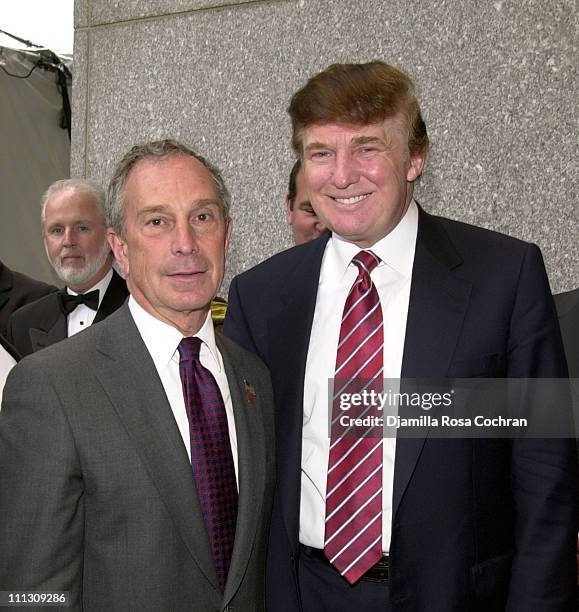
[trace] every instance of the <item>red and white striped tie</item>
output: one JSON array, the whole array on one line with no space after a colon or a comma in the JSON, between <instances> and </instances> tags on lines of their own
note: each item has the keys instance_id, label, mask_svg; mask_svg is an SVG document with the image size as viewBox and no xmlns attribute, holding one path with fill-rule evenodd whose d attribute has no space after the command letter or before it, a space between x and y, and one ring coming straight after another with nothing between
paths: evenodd
<instances>
[{"instance_id":1,"label":"red and white striped tie","mask_svg":"<svg viewBox=\"0 0 579 612\"><path fill-rule=\"evenodd\" d=\"M330 449L327 481L324 553L351 585L380 560L382 553L382 426L373 419L368 426L344 427L339 418L346 414L362 418L381 415L375 406L367 405L354 408L356 415L340 409L340 398L343 394L360 393L364 390L383 392L383 319L379 296L370 276L371 271L379 264L379 258L370 251L362 251L351 260L358 267L359 273L346 300L342 318L335 370Z\"/></svg>"}]
</instances>

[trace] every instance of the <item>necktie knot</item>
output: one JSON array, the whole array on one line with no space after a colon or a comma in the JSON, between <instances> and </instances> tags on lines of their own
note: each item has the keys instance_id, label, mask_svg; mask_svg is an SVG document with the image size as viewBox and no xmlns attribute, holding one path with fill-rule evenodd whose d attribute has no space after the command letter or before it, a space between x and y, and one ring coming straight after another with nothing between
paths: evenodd
<instances>
[{"instance_id":1,"label":"necktie knot","mask_svg":"<svg viewBox=\"0 0 579 612\"><path fill-rule=\"evenodd\" d=\"M359 272L357 282L360 288L365 291L369 288L372 283L370 276L371 273L376 267L379 264L380 260L372 251L361 251L351 260L357 267Z\"/></svg>"},{"instance_id":2,"label":"necktie knot","mask_svg":"<svg viewBox=\"0 0 579 612\"><path fill-rule=\"evenodd\" d=\"M180 357L180 361L191 362L198 361L200 352L201 343L201 339L197 337L183 337L178 346Z\"/></svg>"},{"instance_id":3,"label":"necktie knot","mask_svg":"<svg viewBox=\"0 0 579 612\"><path fill-rule=\"evenodd\" d=\"M84 294L72 295L67 292L65 288L57 293L57 297L61 311L65 315L72 313L80 304L84 304L91 309L96 311L98 309L99 295L99 291L95 290Z\"/></svg>"},{"instance_id":4,"label":"necktie knot","mask_svg":"<svg viewBox=\"0 0 579 612\"><path fill-rule=\"evenodd\" d=\"M366 273L369 275L377 266L380 262L380 258L371 251L361 251L351 260L358 268L361 274Z\"/></svg>"}]
</instances>

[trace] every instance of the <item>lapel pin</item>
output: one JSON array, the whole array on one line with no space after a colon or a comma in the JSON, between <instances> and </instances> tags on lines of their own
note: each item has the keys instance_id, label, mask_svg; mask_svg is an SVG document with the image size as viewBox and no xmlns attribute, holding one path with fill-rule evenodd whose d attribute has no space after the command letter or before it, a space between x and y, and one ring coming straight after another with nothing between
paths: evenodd
<instances>
[{"instance_id":1,"label":"lapel pin","mask_svg":"<svg viewBox=\"0 0 579 612\"><path fill-rule=\"evenodd\" d=\"M246 380L244 378L244 382L246 391L247 402L252 405L255 405L256 401L256 392L254 386Z\"/></svg>"}]
</instances>

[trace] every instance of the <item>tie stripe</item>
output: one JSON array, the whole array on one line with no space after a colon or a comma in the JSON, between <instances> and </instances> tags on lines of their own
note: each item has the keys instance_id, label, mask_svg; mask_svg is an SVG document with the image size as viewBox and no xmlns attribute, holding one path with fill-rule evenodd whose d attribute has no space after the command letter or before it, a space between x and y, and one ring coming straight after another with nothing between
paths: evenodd
<instances>
[{"instance_id":1,"label":"tie stripe","mask_svg":"<svg viewBox=\"0 0 579 612\"><path fill-rule=\"evenodd\" d=\"M326 544L330 543L339 533L349 525L351 521L355 519L358 514L363 511L366 506L374 500L376 496L382 493L382 488L380 488L370 497L369 497L367 501L352 515L351 515L349 519L342 524L327 541Z\"/></svg>"},{"instance_id":2,"label":"tie stripe","mask_svg":"<svg viewBox=\"0 0 579 612\"><path fill-rule=\"evenodd\" d=\"M379 440L375 447L370 449L358 462L358 463L351 468L342 478L339 482L334 485L333 489L326 493L326 500L348 479L359 467L363 465L376 448L381 447L381 440ZM368 465L368 463L365 464Z\"/></svg>"},{"instance_id":3,"label":"tie stripe","mask_svg":"<svg viewBox=\"0 0 579 612\"><path fill-rule=\"evenodd\" d=\"M349 340L352 335L364 322L376 309L380 307L380 303L378 300L372 307L371 311L364 315L364 317L356 323L356 324L343 339L341 339L337 349L341 349L348 339Z\"/></svg>"},{"instance_id":4,"label":"tie stripe","mask_svg":"<svg viewBox=\"0 0 579 612\"><path fill-rule=\"evenodd\" d=\"M327 480L324 552L329 560L350 584L354 583L381 558L382 517L382 427L373 418L379 416L375 406L360 406L355 409L354 418L370 418L371 423L342 425L343 411L339 405L343 393L359 393L368 389L382 392L383 380L383 357L384 345L382 312L379 297L370 275L380 261L371 251L362 251L351 261L358 267L358 275L348 295L344 306L337 352L333 394L330 451Z\"/></svg>"},{"instance_id":5,"label":"tie stripe","mask_svg":"<svg viewBox=\"0 0 579 612\"><path fill-rule=\"evenodd\" d=\"M326 517L325 522L327 523L335 516L338 511L342 510L346 503L365 485L377 474L380 469L379 467L375 467L373 471L369 474L366 477L350 494L341 501L339 505L335 507L333 511ZM328 538L327 543L330 538Z\"/></svg>"},{"instance_id":6,"label":"tie stripe","mask_svg":"<svg viewBox=\"0 0 579 612\"><path fill-rule=\"evenodd\" d=\"M343 369L358 352L363 348L365 344L372 336L383 328L383 323L381 320L378 325L358 346L350 355L347 359L344 360L340 366L336 370L336 375Z\"/></svg>"}]
</instances>

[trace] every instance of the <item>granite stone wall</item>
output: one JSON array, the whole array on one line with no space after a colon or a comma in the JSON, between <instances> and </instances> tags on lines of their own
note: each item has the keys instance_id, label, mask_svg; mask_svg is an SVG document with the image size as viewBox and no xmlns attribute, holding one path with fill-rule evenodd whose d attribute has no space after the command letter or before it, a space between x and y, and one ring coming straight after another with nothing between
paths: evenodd
<instances>
[{"instance_id":1,"label":"granite stone wall","mask_svg":"<svg viewBox=\"0 0 579 612\"><path fill-rule=\"evenodd\" d=\"M293 157L289 144L290 129L286 109L291 94L310 76L333 62L360 62L379 58L407 70L415 79L432 144L429 162L416 193L417 200L429 211L487 227L540 244L555 293L579 286L577 98L579 20L575 0L451 0L123 0L76 0L71 175L92 177L106 184L117 160L135 142L171 136L187 142L220 166L233 194L234 236L229 258L226 286L233 275L292 245L285 221L283 200Z\"/></svg>"}]
</instances>

